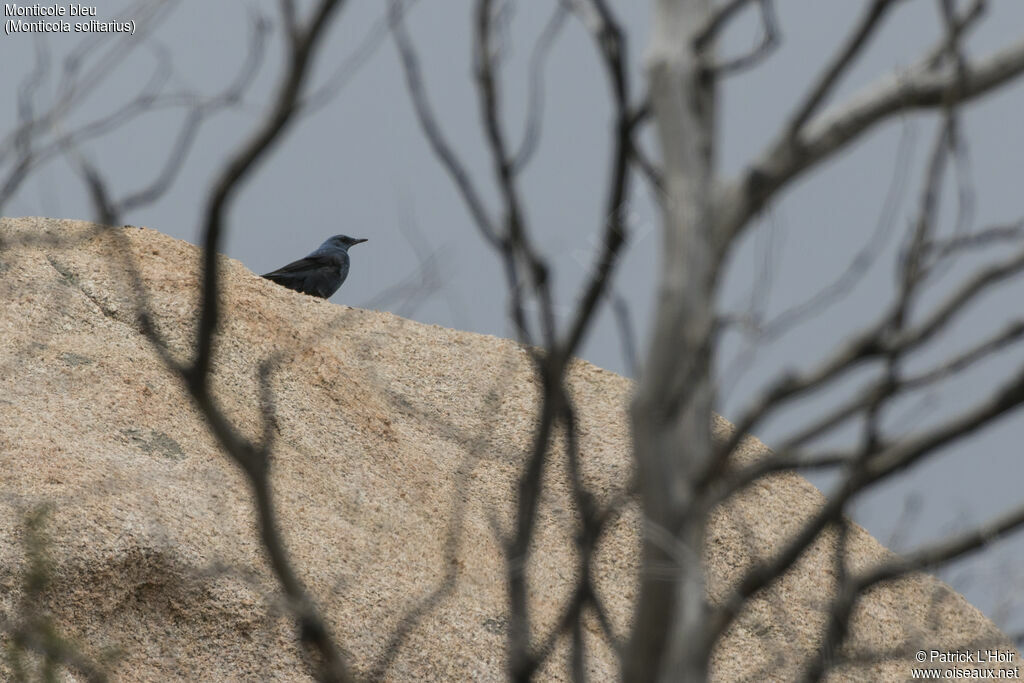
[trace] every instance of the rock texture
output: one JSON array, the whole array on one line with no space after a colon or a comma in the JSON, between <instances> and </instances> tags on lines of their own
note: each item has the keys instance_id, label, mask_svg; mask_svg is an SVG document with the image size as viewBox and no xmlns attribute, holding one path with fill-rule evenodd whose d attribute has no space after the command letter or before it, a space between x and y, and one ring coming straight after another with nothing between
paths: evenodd
<instances>
[{"instance_id":1,"label":"rock texture","mask_svg":"<svg viewBox=\"0 0 1024 683\"><path fill-rule=\"evenodd\" d=\"M183 356L195 327L198 250L147 228L103 231L88 223L29 218L0 221L0 621L9 627L24 613L25 515L48 503L52 580L40 601L60 631L91 654L114 646L120 653L111 670L116 681L307 680L289 621L264 561L244 480L216 447L198 413L137 328L138 290L125 265L133 261L161 330ZM226 317L217 348L215 385L223 406L246 434L260 434L257 369L261 358L281 354L272 379L278 422L273 479L284 532L295 562L357 673L369 673L406 615L453 573L457 584L409 632L386 674L389 680L502 680L506 622L503 559L493 529L510 525L514 483L533 424L532 406L538 392L524 351L512 341L420 324L385 313L347 308L286 290L224 258ZM928 576L915 576L871 591L856 610L849 654L889 652L839 667L832 680L902 680L910 677L914 650L987 646L1016 654L990 622L945 585ZM714 680L792 680L804 658L816 652L834 576L835 538L825 537L787 576L743 613L713 654ZM706 550L710 595L719 600L745 569L778 548L823 501L819 492L798 476L780 475L761 482L715 514ZM579 411L587 481L605 501L621 490L631 474L627 420L628 380L579 361L570 376ZM553 625L572 576L572 506L561 457L549 470L538 538L529 567L536 627ZM599 588L617 632L625 635L636 590L638 516L630 507L609 532L598 555ZM617 661L595 625L586 634L592 679L614 679ZM867 567L889 552L856 526L847 541L853 567ZM540 673L541 680L566 680L566 649L563 643ZM766 447L748 439L744 458L760 457Z\"/></svg>"}]
</instances>

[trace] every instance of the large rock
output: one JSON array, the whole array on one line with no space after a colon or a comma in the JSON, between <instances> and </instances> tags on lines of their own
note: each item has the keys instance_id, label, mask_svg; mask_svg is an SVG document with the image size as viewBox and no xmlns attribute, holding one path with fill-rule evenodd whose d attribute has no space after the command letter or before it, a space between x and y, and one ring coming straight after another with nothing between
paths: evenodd
<instances>
[{"instance_id":1,"label":"large rock","mask_svg":"<svg viewBox=\"0 0 1024 683\"><path fill-rule=\"evenodd\" d=\"M196 317L198 249L145 228L103 232L84 222L20 219L0 221L0 368L0 616L9 627L24 615L24 519L38 504L49 503L53 583L44 592L43 604L59 631L92 655L111 646L121 650L112 670L117 680L302 680L307 677L286 612L260 550L246 482L218 449L193 405L138 329L135 310L141 294L126 271L126 256L138 266L148 305L177 353L186 356ZM224 258L225 316L215 362L217 396L241 430L256 438L261 431L257 374L260 359L282 354L272 380L278 424L272 476L282 525L294 561L356 672L369 673L405 617L454 572L456 585L410 630L387 673L392 680L502 680L506 633L504 561L494 528L510 528L515 480L529 442L538 390L525 351L512 341L415 323L387 313L351 309L292 292L255 276L236 261ZM859 603L848 653L889 652L836 670L835 680L897 680L909 677L915 650L986 646L1010 651L1002 634L964 599L933 578L918 575L874 589ZM835 537L824 537L775 588L753 601L724 638L713 657L713 679L788 680L817 648L834 576ZM779 475L761 482L717 513L710 528L706 556L711 597L719 600L746 568L775 551L823 501L818 491L796 475ZM629 381L581 361L571 371L587 480L603 502L620 493L631 475L626 407ZM529 567L534 625L546 632L554 623L573 576L573 507L561 456L555 455L549 472L537 539ZM601 543L597 568L601 596L619 636L626 634L637 584L638 516L630 507ZM615 678L618 663L595 624L587 623L588 664L595 681ZM851 566L862 569L890 555L858 526L847 537ZM567 679L564 642L541 672L541 679ZM744 458L760 457L766 447L748 439ZM714 426L719 437L730 428L723 420Z\"/></svg>"}]
</instances>

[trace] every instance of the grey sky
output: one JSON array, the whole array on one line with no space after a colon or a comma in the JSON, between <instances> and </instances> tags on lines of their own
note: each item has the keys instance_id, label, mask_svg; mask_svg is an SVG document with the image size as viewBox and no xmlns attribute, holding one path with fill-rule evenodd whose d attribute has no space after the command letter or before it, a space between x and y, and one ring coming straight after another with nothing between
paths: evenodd
<instances>
[{"instance_id":1,"label":"grey sky","mask_svg":"<svg viewBox=\"0 0 1024 683\"><path fill-rule=\"evenodd\" d=\"M508 336L502 273L416 125L392 43L379 31L385 4L377 0L350 0L317 64L314 88L359 54L366 56L337 97L301 120L241 194L232 215L225 251L259 274L305 254L338 232L371 239L352 253L352 272L333 302L368 305L419 268L417 247L436 254L442 280L413 310L392 298L384 306L425 322ZM908 117L871 134L864 143L793 186L737 251L721 296L726 309L741 310L756 302L769 318L805 300L834 281L876 231L889 236L881 253L857 287L827 310L747 356L737 334L726 335L721 357L722 413L733 418L764 383L785 367L805 367L875 315L893 291L894 253L918 196L922 162L935 131L932 117ZM569 19L549 58L545 74L543 140L524 180L531 229L555 268L558 301L568 310L583 279L601 218L610 126L607 85L590 40L577 21ZM1017 414L863 498L854 516L883 542L902 529L896 546L904 549L1019 504L1024 418ZM139 19L140 36L93 36L101 45L133 40L138 44L65 122L69 127L100 115L135 94L153 74L159 53L170 55L174 70L165 90L214 94L239 71L254 12L276 19L271 3L168 3L161 21L133 8L125 16ZM767 64L727 81L721 99L720 167L733 173L765 146L863 4L846 0L782 0L778 5L783 44ZM469 1L419 2L408 16L438 119L490 199L494 197L472 82ZM1024 133L1020 124L1024 95L1023 81L969 108L965 119L975 226L1024 217ZM241 106L209 120L176 183L162 200L124 218L195 243L204 190L226 156L256 124L279 73L281 38L274 29L261 71ZM181 110L156 111L81 146L121 195L143 186L159 171L182 121ZM1024 582L1024 538L1016 537L980 562L965 562L942 575L1009 630L1024 630L1019 586ZM911 60L940 35L936 2L917 0L901 5L837 93L838 100ZM38 54L50 55L50 75L38 81L37 104L45 107L57 90L61 60L81 42L73 35L0 37L0 135L17 122L15 94ZM615 288L629 302L642 338L652 305L658 242L656 215L644 189L634 200L630 243ZM505 116L510 131L522 131L527 107L526 60L555 3L529 0L511 6L506 37ZM93 216L82 186L64 159L40 169L4 210L8 215ZM987 362L924 404L899 405L887 424L927 426L995 386L1024 356L1020 349ZM955 325L949 339L935 346L933 359L1018 315L1024 284L1019 279ZM994 0L990 16L970 40L972 55L987 53L1024 33L1024 2ZM628 29L636 95L643 90L642 64L650 2L612 2ZM626 372L618 331L606 311L587 341L583 356L601 367ZM770 444L827 403L822 398L814 405L800 404L758 433ZM753 16L739 22L727 37L726 51L742 51L758 37ZM98 7L98 19L116 17L126 4L110 2ZM950 180L945 224L951 225L957 186ZM892 221L879 226L887 194L893 197ZM968 271L960 266L943 278L947 289ZM827 398L833 400L858 384L855 380ZM904 516L906 500L920 502Z\"/></svg>"}]
</instances>

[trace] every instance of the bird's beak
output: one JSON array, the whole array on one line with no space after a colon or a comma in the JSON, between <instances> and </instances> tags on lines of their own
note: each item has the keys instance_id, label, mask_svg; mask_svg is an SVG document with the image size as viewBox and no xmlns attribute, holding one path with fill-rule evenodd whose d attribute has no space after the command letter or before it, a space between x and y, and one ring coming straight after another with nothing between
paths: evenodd
<instances>
[{"instance_id":1,"label":"bird's beak","mask_svg":"<svg viewBox=\"0 0 1024 683\"><path fill-rule=\"evenodd\" d=\"M366 242L368 241L368 238L362 238L354 240L353 244L356 244Z\"/></svg>"}]
</instances>

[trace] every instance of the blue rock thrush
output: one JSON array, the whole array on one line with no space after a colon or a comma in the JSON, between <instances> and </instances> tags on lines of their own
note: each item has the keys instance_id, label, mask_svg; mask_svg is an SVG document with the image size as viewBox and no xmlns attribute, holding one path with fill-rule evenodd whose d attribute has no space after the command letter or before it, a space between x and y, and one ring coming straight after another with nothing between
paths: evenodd
<instances>
[{"instance_id":1,"label":"blue rock thrush","mask_svg":"<svg viewBox=\"0 0 1024 683\"><path fill-rule=\"evenodd\" d=\"M327 240L313 252L303 258L262 276L280 285L306 294L327 299L338 290L347 277L349 270L348 248L354 245L368 240L344 235L335 235Z\"/></svg>"}]
</instances>

